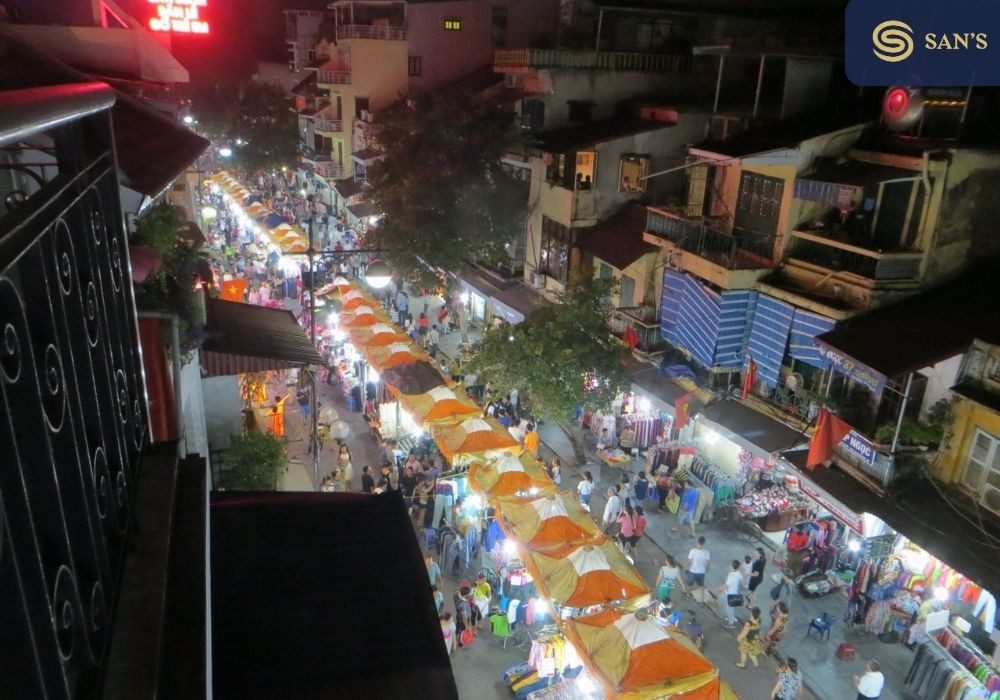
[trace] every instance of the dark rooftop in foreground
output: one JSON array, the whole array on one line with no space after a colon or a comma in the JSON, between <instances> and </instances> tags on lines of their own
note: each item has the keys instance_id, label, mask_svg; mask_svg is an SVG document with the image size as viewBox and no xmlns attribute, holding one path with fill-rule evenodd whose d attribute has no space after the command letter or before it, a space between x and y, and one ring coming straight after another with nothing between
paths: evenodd
<instances>
[{"instance_id":1,"label":"dark rooftop in foreground","mask_svg":"<svg viewBox=\"0 0 1000 700\"><path fill-rule=\"evenodd\" d=\"M569 152L579 148L619 139L638 134L673 127L671 123L662 121L634 118L618 118L585 123L537 133L532 140L532 145L546 152L557 153Z\"/></svg>"},{"instance_id":2,"label":"dark rooftop in foreground","mask_svg":"<svg viewBox=\"0 0 1000 700\"><path fill-rule=\"evenodd\" d=\"M211 503L211 541L214 697L219 698L360 698L400 700L457 700L458 696L418 543L398 491L380 495L337 493L255 493L213 492Z\"/></svg>"}]
</instances>

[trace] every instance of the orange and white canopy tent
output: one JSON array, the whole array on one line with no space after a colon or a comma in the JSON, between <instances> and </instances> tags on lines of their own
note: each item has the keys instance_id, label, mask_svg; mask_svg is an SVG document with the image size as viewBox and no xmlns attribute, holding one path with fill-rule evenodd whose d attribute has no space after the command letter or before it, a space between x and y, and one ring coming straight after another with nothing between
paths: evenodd
<instances>
[{"instance_id":1,"label":"orange and white canopy tent","mask_svg":"<svg viewBox=\"0 0 1000 700\"><path fill-rule=\"evenodd\" d=\"M555 558L562 557L585 544L599 544L603 537L590 515L573 498L563 494L551 494L529 501L499 498L497 502L501 513L505 516L509 533L527 549L544 553Z\"/></svg>"},{"instance_id":2,"label":"orange and white canopy tent","mask_svg":"<svg viewBox=\"0 0 1000 700\"><path fill-rule=\"evenodd\" d=\"M417 424L424 425L445 422L451 422L479 414L482 409L466 397L458 394L447 386L440 386L418 395L400 393L391 388L393 394Z\"/></svg>"},{"instance_id":3,"label":"orange and white canopy tent","mask_svg":"<svg viewBox=\"0 0 1000 700\"><path fill-rule=\"evenodd\" d=\"M377 323L389 324L389 320L379 305L374 307L363 305L354 307L351 311L341 311L339 320L340 325L346 328L358 328L375 325Z\"/></svg>"},{"instance_id":4,"label":"orange and white canopy tent","mask_svg":"<svg viewBox=\"0 0 1000 700\"><path fill-rule=\"evenodd\" d=\"M662 629L648 614L607 610L591 615L567 619L563 624L564 630L577 649L595 679L603 684L608 695L626 700L643 700L655 698L675 698L679 700L717 700L720 696L720 682L717 668L700 654L683 635Z\"/></svg>"},{"instance_id":5,"label":"orange and white canopy tent","mask_svg":"<svg viewBox=\"0 0 1000 700\"><path fill-rule=\"evenodd\" d=\"M398 365L419 361L426 361L431 359L412 343L408 342L395 342L389 345L373 346L362 346L360 349L368 361L376 370L380 372Z\"/></svg>"},{"instance_id":6,"label":"orange and white canopy tent","mask_svg":"<svg viewBox=\"0 0 1000 700\"><path fill-rule=\"evenodd\" d=\"M473 463L469 470L469 478L471 487L488 499L503 497L513 497L520 493L526 493L535 488L535 495L547 495L556 493L556 485L548 476L542 464L526 451L518 457L511 453L504 453L494 459Z\"/></svg>"},{"instance_id":7,"label":"orange and white canopy tent","mask_svg":"<svg viewBox=\"0 0 1000 700\"><path fill-rule=\"evenodd\" d=\"M377 323L373 325L349 330L349 332L352 342L359 347L381 345L390 345L394 343L406 343L410 340L408 336L403 335L392 326L386 323Z\"/></svg>"},{"instance_id":8,"label":"orange and white canopy tent","mask_svg":"<svg viewBox=\"0 0 1000 700\"><path fill-rule=\"evenodd\" d=\"M539 589L553 602L565 607L580 608L629 600L648 593L648 589L638 573L612 541L606 539L600 543L578 545L570 551L555 557L539 552L526 551L523 560Z\"/></svg>"},{"instance_id":9,"label":"orange and white canopy tent","mask_svg":"<svg viewBox=\"0 0 1000 700\"><path fill-rule=\"evenodd\" d=\"M359 306L371 306L372 300L360 290L354 289L342 292L340 300L344 311L349 311Z\"/></svg>"},{"instance_id":10,"label":"orange and white canopy tent","mask_svg":"<svg viewBox=\"0 0 1000 700\"><path fill-rule=\"evenodd\" d=\"M520 449L519 444L502 425L492 418L475 418L471 417L457 424L434 426L433 436L441 453L453 466L479 459L499 457L503 452L517 453ZM480 413L481 409L470 401L470 404L476 407L476 414Z\"/></svg>"}]
</instances>

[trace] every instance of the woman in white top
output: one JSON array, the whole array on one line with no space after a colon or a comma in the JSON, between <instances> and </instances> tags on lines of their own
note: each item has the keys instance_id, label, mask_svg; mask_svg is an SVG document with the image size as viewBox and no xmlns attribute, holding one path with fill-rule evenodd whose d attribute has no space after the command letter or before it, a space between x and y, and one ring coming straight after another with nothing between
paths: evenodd
<instances>
[{"instance_id":1,"label":"woman in white top","mask_svg":"<svg viewBox=\"0 0 1000 700\"><path fill-rule=\"evenodd\" d=\"M553 457L550 469L552 479L557 486L561 485L561 465L559 457Z\"/></svg>"},{"instance_id":2,"label":"woman in white top","mask_svg":"<svg viewBox=\"0 0 1000 700\"><path fill-rule=\"evenodd\" d=\"M723 626L730 627L735 627L737 621L735 614L735 607L730 606L729 601L729 596L737 596L741 594L743 583L743 578L739 561L734 559L731 563L731 571L728 573L724 584L715 590L716 596L721 595L727 619Z\"/></svg>"},{"instance_id":3,"label":"woman in white top","mask_svg":"<svg viewBox=\"0 0 1000 700\"><path fill-rule=\"evenodd\" d=\"M590 504L594 487L593 477L590 471L585 471L583 480L580 481L577 487L580 503L589 511L590 509Z\"/></svg>"},{"instance_id":4,"label":"woman in white top","mask_svg":"<svg viewBox=\"0 0 1000 700\"><path fill-rule=\"evenodd\" d=\"M681 574L682 573L680 567L676 561L671 555L667 555L666 560L660 568L657 577L656 582L657 598L662 601L671 597L674 589L679 586L684 593L687 593Z\"/></svg>"}]
</instances>

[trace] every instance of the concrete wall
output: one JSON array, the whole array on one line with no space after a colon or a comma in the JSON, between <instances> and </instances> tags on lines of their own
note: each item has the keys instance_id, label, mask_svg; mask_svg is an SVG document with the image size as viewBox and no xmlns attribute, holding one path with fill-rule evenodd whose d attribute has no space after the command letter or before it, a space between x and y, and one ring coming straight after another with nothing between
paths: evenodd
<instances>
[{"instance_id":1,"label":"concrete wall","mask_svg":"<svg viewBox=\"0 0 1000 700\"><path fill-rule=\"evenodd\" d=\"M414 91L425 90L454 82L485 66L492 64L494 48L492 44L492 7L506 7L508 11L506 46L516 48L527 47L544 36L555 36L558 20L558 0L494 0L490 2L465 0L457 2L434 2L407 5L407 40L409 55L422 57L422 75L409 77L409 87ZM453 31L444 29L444 19L461 19L461 30Z\"/></svg>"},{"instance_id":2,"label":"concrete wall","mask_svg":"<svg viewBox=\"0 0 1000 700\"><path fill-rule=\"evenodd\" d=\"M204 399L199 355L197 350L192 359L181 368L181 393L183 401L184 433L183 449L185 454L198 454L209 459L209 445L205 412L205 403Z\"/></svg>"},{"instance_id":3,"label":"concrete wall","mask_svg":"<svg viewBox=\"0 0 1000 700\"><path fill-rule=\"evenodd\" d=\"M963 355L956 355L955 357L949 358L919 372L923 376L927 377L927 383L925 393L921 403L919 416L922 420L926 419L928 410L939 400L949 398L951 394L950 388L956 384L958 374L962 364Z\"/></svg>"},{"instance_id":4,"label":"concrete wall","mask_svg":"<svg viewBox=\"0 0 1000 700\"><path fill-rule=\"evenodd\" d=\"M614 297L614 306L619 307L628 307L646 305L658 306L663 273L657 274L660 270L658 263L659 257L658 253L649 253L644 255L623 270L618 269L610 265L613 279L620 281L623 276L631 277L635 282L635 298L630 300L622 300L619 292ZM602 264L608 264L598 258L593 258L593 278L600 279L600 268Z\"/></svg>"},{"instance_id":5,"label":"concrete wall","mask_svg":"<svg viewBox=\"0 0 1000 700\"><path fill-rule=\"evenodd\" d=\"M970 400L959 397L954 408L954 418L951 429L947 434L939 459L935 461L933 475L939 480L945 483L959 483L963 476L968 458L977 430L981 430L995 437L1000 435L1000 415Z\"/></svg>"},{"instance_id":6,"label":"concrete wall","mask_svg":"<svg viewBox=\"0 0 1000 700\"><path fill-rule=\"evenodd\" d=\"M204 400L204 416L206 424L206 434L208 443L212 449L223 449L228 448L232 434L243 434L242 403L237 376L221 376L202 379L202 389Z\"/></svg>"},{"instance_id":7,"label":"concrete wall","mask_svg":"<svg viewBox=\"0 0 1000 700\"><path fill-rule=\"evenodd\" d=\"M289 70L288 61L257 61L254 79L257 83L273 85L280 88L286 95L290 95L292 88L307 76L302 72L294 72Z\"/></svg>"}]
</instances>

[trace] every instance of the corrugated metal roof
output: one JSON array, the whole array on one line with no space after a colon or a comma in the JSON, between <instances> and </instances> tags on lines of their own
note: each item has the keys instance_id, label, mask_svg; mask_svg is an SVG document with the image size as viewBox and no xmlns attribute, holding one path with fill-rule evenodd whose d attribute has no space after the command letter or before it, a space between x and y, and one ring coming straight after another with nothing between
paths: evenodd
<instances>
[{"instance_id":1,"label":"corrugated metal roof","mask_svg":"<svg viewBox=\"0 0 1000 700\"><path fill-rule=\"evenodd\" d=\"M611 218L594 226L591 233L579 244L580 248L619 270L623 270L646 254L655 253L659 248L644 241L642 236L646 226L647 211L645 206L637 203L627 203Z\"/></svg>"},{"instance_id":2,"label":"corrugated metal roof","mask_svg":"<svg viewBox=\"0 0 1000 700\"><path fill-rule=\"evenodd\" d=\"M220 374L234 374L242 372L284 368L304 364L322 364L322 358L311 343L307 334L290 311L216 299L206 301L207 319L206 331L209 337L202 344L203 355L208 356L209 366L204 358L201 363L205 369ZM229 356L220 359L219 354Z\"/></svg>"}]
</instances>

